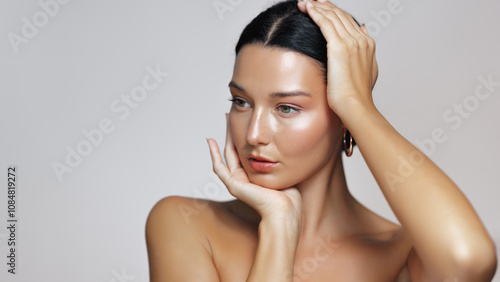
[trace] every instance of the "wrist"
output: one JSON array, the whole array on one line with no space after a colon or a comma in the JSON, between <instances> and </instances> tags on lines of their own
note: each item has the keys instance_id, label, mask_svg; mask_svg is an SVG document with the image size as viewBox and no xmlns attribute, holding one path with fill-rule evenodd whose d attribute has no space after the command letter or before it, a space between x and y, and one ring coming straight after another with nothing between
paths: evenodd
<instances>
[{"instance_id":1,"label":"wrist","mask_svg":"<svg viewBox=\"0 0 500 282\"><path fill-rule=\"evenodd\" d=\"M350 98L343 99L342 103L337 103L336 107L332 109L337 115L348 129L351 130L353 125L359 124L359 122L367 118L372 118L381 115L372 100L363 100L356 97L348 97Z\"/></svg>"},{"instance_id":2,"label":"wrist","mask_svg":"<svg viewBox=\"0 0 500 282\"><path fill-rule=\"evenodd\" d=\"M291 244L297 244L300 237L301 227L301 221L293 216L276 216L272 217L263 217L259 225L258 234L259 232L259 237L277 237L285 239Z\"/></svg>"}]
</instances>

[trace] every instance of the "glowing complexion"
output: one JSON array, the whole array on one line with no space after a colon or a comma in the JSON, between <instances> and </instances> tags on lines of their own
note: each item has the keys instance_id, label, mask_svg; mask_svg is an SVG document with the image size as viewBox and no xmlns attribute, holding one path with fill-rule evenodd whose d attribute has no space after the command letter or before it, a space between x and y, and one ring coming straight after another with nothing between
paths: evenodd
<instances>
[{"instance_id":1,"label":"glowing complexion","mask_svg":"<svg viewBox=\"0 0 500 282\"><path fill-rule=\"evenodd\" d=\"M233 102L229 115L229 125L233 141L242 165L252 183L269 188L278 189L290 187L307 179L322 169L332 156L333 150L343 130L340 120L330 108L326 96L326 87L320 67L314 60L302 54L284 49L265 47L261 45L247 45L241 49L236 59L232 80L229 84Z\"/></svg>"}]
</instances>

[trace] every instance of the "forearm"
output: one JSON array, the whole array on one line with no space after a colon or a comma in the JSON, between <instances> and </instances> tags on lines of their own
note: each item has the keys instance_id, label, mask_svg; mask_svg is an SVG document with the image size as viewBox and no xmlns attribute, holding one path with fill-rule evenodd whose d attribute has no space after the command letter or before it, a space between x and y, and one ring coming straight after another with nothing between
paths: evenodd
<instances>
[{"instance_id":1,"label":"forearm","mask_svg":"<svg viewBox=\"0 0 500 282\"><path fill-rule=\"evenodd\" d=\"M297 228L296 224L285 224L282 222L267 220L263 219L259 226L259 241L255 258L248 277L246 281L292 281L293 273L293 266L298 239Z\"/></svg>"},{"instance_id":2,"label":"forearm","mask_svg":"<svg viewBox=\"0 0 500 282\"><path fill-rule=\"evenodd\" d=\"M357 106L350 109L351 114L348 119L342 119L354 138L365 160L397 218L409 233L414 243L415 250L427 265L433 265L446 270L454 268L453 264L459 261L475 259L479 256L487 254L491 257L492 241L474 210L463 194L447 175L440 170L432 161L398 133L378 111L375 107L367 107Z\"/></svg>"}]
</instances>

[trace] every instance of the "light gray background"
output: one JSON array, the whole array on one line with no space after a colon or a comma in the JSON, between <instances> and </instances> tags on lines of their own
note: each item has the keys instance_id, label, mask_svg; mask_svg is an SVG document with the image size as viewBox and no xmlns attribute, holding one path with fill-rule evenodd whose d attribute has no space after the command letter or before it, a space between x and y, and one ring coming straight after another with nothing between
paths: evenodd
<instances>
[{"instance_id":1,"label":"light gray background","mask_svg":"<svg viewBox=\"0 0 500 282\"><path fill-rule=\"evenodd\" d=\"M261 11L276 1L209 0L203 1L66 1L43 23L43 10L38 1L14 1L0 0L0 188L0 226L7 226L7 167L14 164L18 167L17 214L17 275L7 274L7 228L0 228L0 281L148 281L148 267L144 231L146 217L154 204L164 196L175 195L226 200L232 198L214 177L205 137L213 137L222 145L225 137L225 113L229 108L227 84L231 78L234 59L234 46L244 26ZM431 138L433 130L440 128L447 139L427 153L460 187L475 207L496 242L500 246L499 206L500 130L500 86L495 86L489 98L480 101L459 126L442 118L455 104L472 103L479 76L500 82L500 16L500 2L492 0L472 1L389 0L339 1L334 2L367 25L376 41L380 75L374 93L375 102L381 112L402 135L412 142ZM396 220L357 150L345 163L349 186L356 197L367 206L390 219ZM110 119L115 131L103 135L103 140L59 181L52 166L53 162L65 163L68 146L74 149L86 139L81 130L97 129L102 119ZM148 66L170 74L125 117L110 108L117 99L141 85ZM15 48L9 38L14 33L22 37L23 16L33 23L33 16L43 25L34 36ZM218 14L214 4L229 8ZM391 13L390 20L379 15Z\"/></svg>"}]
</instances>

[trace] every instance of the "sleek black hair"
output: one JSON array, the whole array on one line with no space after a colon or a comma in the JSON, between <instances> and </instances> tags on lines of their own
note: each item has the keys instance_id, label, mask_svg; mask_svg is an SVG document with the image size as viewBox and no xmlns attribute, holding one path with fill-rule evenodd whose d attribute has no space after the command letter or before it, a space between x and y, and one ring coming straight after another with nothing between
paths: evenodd
<instances>
[{"instance_id":1,"label":"sleek black hair","mask_svg":"<svg viewBox=\"0 0 500 282\"><path fill-rule=\"evenodd\" d=\"M262 12L247 25L243 31L235 48L236 57L242 47L248 44L260 44L264 46L282 48L304 54L318 62L324 74L324 79L326 84L327 56L327 43L320 29L310 16L300 11L297 6L297 0L286 0L273 5L266 10ZM359 22L353 17L354 21L360 26Z\"/></svg>"}]
</instances>

